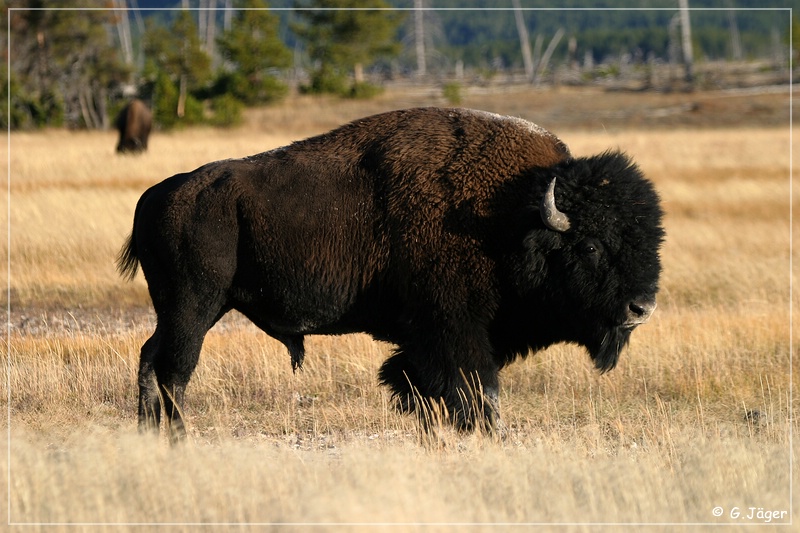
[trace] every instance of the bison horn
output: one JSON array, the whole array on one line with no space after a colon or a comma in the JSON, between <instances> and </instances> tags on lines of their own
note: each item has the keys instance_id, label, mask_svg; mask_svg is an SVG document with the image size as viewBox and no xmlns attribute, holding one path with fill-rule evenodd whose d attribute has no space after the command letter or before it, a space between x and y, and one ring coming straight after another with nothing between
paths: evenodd
<instances>
[{"instance_id":1,"label":"bison horn","mask_svg":"<svg viewBox=\"0 0 800 533\"><path fill-rule=\"evenodd\" d=\"M553 178L546 193L543 198L540 205L540 214L543 222L548 228L558 232L566 232L570 227L570 222L568 216L556 208L554 190L555 190L556 178Z\"/></svg>"}]
</instances>

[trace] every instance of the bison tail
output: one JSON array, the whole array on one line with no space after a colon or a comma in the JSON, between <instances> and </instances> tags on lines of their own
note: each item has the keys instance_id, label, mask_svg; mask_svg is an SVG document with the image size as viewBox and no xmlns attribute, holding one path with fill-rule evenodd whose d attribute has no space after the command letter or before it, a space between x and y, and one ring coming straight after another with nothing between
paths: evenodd
<instances>
[{"instance_id":1,"label":"bison tail","mask_svg":"<svg viewBox=\"0 0 800 533\"><path fill-rule=\"evenodd\" d=\"M134 236L133 231L123 246L118 255L116 263L119 274L125 279L129 281L133 280L138 270L139 262L134 243Z\"/></svg>"},{"instance_id":2,"label":"bison tail","mask_svg":"<svg viewBox=\"0 0 800 533\"><path fill-rule=\"evenodd\" d=\"M132 232L119 252L116 261L117 269L120 275L128 281L132 281L137 273L140 263L136 246L136 237L137 227L140 223L140 214L144 201L148 194L149 190L144 192L137 203L134 213Z\"/></svg>"}]
</instances>

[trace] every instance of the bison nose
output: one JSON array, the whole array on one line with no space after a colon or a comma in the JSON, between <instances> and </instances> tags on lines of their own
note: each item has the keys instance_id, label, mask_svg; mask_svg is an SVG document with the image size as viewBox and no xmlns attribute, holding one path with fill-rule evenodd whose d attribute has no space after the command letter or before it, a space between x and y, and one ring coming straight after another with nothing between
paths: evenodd
<instances>
[{"instance_id":1,"label":"bison nose","mask_svg":"<svg viewBox=\"0 0 800 533\"><path fill-rule=\"evenodd\" d=\"M657 305L654 299L635 299L629 303L627 311L627 319L625 325L628 326L635 326L646 323L656 308Z\"/></svg>"}]
</instances>

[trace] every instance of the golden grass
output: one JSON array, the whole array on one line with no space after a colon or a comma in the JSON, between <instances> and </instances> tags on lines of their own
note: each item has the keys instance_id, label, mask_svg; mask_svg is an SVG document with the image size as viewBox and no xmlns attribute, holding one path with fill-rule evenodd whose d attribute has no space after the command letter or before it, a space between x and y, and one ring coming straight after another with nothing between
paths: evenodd
<instances>
[{"instance_id":1,"label":"golden grass","mask_svg":"<svg viewBox=\"0 0 800 533\"><path fill-rule=\"evenodd\" d=\"M680 451L680 466L670 469L653 450L626 449L613 456L588 457L569 443L541 442L531 446L505 447L465 438L458 449L435 454L398 441L307 450L229 440L215 447L186 447L178 453L127 434L112 436L94 433L58 443L34 442L47 453L37 453L35 447L15 450L16 468L48 474L46 479L12 477L12 491L16 491L15 505L26 507L23 516L56 523L68 519L73 522L248 523L504 523L659 522L666 523L707 522L715 505L749 507L749 503L772 510L787 508L785 497L773 488L789 481L782 446L770 444L755 447L742 442L680 437L674 444ZM400 530L454 530L447 527L408 527ZM352 531L365 529L341 524L336 530ZM762 472L780 473L776 478L764 479ZM566 530L584 531L588 528L576 526Z\"/></svg>"},{"instance_id":2,"label":"golden grass","mask_svg":"<svg viewBox=\"0 0 800 533\"><path fill-rule=\"evenodd\" d=\"M788 495L791 428L789 305L798 299L789 293L790 222L789 163L788 129L558 132L578 156L618 147L630 153L657 185L667 210L662 290L654 319L636 332L616 371L598 376L582 349L559 345L502 371L501 410L510 431L504 442L442 430L439 441L420 444L415 420L394 412L387 391L377 385L376 371L391 348L362 335L310 338L305 369L293 375L285 348L236 315L225 319L208 334L197 372L188 388L186 412L192 442L176 449L134 434L138 350L151 331L153 317L140 309L149 302L141 275L131 285L118 279L113 259L129 230L136 200L147 185L212 160L259 152L326 129L358 110L356 105L309 99L303 107L261 110L246 127L229 131L202 129L154 135L151 151L141 157L117 157L111 133L14 133L11 138L10 229L10 260L11 308L9 366L11 461L0 459L0 468L10 481L10 521L30 523L218 523L251 523L253 531L275 522L340 524L335 530L365 530L353 522L407 523L401 531L449 530L445 523L564 523L566 532L595 530L587 523L763 523L767 519L732 519L731 508L793 511ZM719 519L711 513L717 505L725 510ZM55 527L26 526L26 530L51 530Z\"/></svg>"},{"instance_id":3,"label":"golden grass","mask_svg":"<svg viewBox=\"0 0 800 533\"><path fill-rule=\"evenodd\" d=\"M143 331L103 336L80 334L48 339L15 339L12 372L12 513L16 521L63 522L706 522L713 506L752 503L786 510L788 408L786 382L773 373L785 363L779 352L753 365L741 353L720 376L723 346L709 346L706 323L697 323L678 347L659 344L680 325L664 324L630 351L619 375L598 378L572 348L559 348L510 368L504 375L503 404L512 435L504 444L478 437L444 436L444 447L418 447L413 420L393 413L373 377L384 348L361 336L313 340L306 370L293 378L285 350L248 326L238 323L211 334L186 410L194 427L192 443L171 451L162 443L132 435L136 349ZM759 336L730 342L743 348L781 342L774 331L764 326ZM752 424L743 422L746 411L762 411L764 419ZM702 354L680 366L676 354L696 351Z\"/></svg>"}]
</instances>

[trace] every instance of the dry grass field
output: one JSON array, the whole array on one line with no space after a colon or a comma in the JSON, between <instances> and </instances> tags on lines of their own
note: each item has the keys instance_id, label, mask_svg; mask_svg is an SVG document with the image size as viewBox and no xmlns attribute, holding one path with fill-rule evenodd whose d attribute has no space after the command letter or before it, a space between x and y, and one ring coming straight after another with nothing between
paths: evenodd
<instances>
[{"instance_id":1,"label":"dry grass field","mask_svg":"<svg viewBox=\"0 0 800 533\"><path fill-rule=\"evenodd\" d=\"M151 524L173 524L171 531L220 530L305 530L358 531L448 531L470 523L469 532L505 527L560 524L559 531L614 530L628 524L655 524L649 530L670 531L680 524L739 524L789 523L797 505L791 501L792 425L790 306L799 300L790 290L791 229L790 208L798 205L798 191L790 192L791 154L788 94L737 98L726 95L628 95L624 105L616 95L556 93L469 95L463 105L524 116L556 132L578 156L618 147L631 154L660 190L667 214L662 289L654 319L636 331L616 370L599 376L581 348L559 345L502 371L501 411L511 431L506 441L442 431L438 442L420 443L414 419L394 413L388 393L377 385L376 372L390 348L361 335L311 338L304 371L293 375L286 350L240 317L228 316L209 333L197 371L186 393L190 443L171 449L164 440L138 437L135 430L137 352L154 327L143 278L125 284L115 273L114 258L130 229L135 201L148 185L213 160L256 153L325 130L347 120L392 107L440 103L435 95L388 94L371 103L296 99L279 108L254 111L244 126L233 130L198 129L153 134L150 152L139 157L116 157L114 133L51 131L10 135L10 186L1 195L10 235L0 272L10 280L8 346L2 356L7 377L9 449L0 458L4 515L27 531L153 531ZM738 127L731 127L729 108L741 111Z\"/></svg>"}]
</instances>

